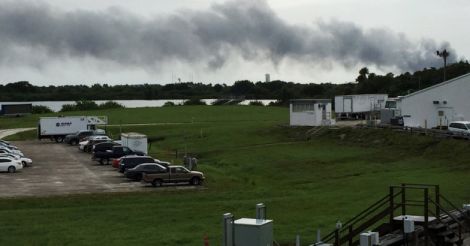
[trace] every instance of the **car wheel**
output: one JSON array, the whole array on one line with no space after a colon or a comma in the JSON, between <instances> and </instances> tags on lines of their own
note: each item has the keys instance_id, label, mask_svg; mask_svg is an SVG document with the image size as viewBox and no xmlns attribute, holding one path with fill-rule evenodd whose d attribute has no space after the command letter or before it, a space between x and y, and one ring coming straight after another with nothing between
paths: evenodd
<instances>
[{"instance_id":1,"label":"car wheel","mask_svg":"<svg viewBox=\"0 0 470 246\"><path fill-rule=\"evenodd\" d=\"M27 167L27 162L23 161L22 162L23 167Z\"/></svg>"},{"instance_id":2,"label":"car wheel","mask_svg":"<svg viewBox=\"0 0 470 246\"><path fill-rule=\"evenodd\" d=\"M194 185L200 185L201 183L200 179L197 177L195 177L191 179L191 184Z\"/></svg>"},{"instance_id":3,"label":"car wheel","mask_svg":"<svg viewBox=\"0 0 470 246\"><path fill-rule=\"evenodd\" d=\"M15 173L16 172L16 168L14 166L10 166L8 169L8 172L11 173Z\"/></svg>"},{"instance_id":4,"label":"car wheel","mask_svg":"<svg viewBox=\"0 0 470 246\"><path fill-rule=\"evenodd\" d=\"M155 179L154 181L153 179L152 186L157 187L161 187L162 185L162 180L160 179Z\"/></svg>"}]
</instances>

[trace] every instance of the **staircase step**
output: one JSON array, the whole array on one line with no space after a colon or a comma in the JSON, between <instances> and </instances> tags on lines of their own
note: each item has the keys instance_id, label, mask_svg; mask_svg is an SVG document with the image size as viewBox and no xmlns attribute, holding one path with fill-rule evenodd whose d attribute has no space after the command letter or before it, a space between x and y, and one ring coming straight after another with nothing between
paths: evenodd
<instances>
[{"instance_id":1,"label":"staircase step","mask_svg":"<svg viewBox=\"0 0 470 246\"><path fill-rule=\"evenodd\" d=\"M456 234L452 231L448 230L447 231L441 232L437 234L438 236L445 237L452 237Z\"/></svg>"},{"instance_id":2,"label":"staircase step","mask_svg":"<svg viewBox=\"0 0 470 246\"><path fill-rule=\"evenodd\" d=\"M445 243L448 244L458 244L460 243L460 239L457 237L453 237L455 238L447 239L446 238Z\"/></svg>"},{"instance_id":3,"label":"staircase step","mask_svg":"<svg viewBox=\"0 0 470 246\"><path fill-rule=\"evenodd\" d=\"M445 226L447 225L440 223L435 223L437 224L433 224L429 225L429 229L435 230L439 230L447 227Z\"/></svg>"},{"instance_id":4,"label":"staircase step","mask_svg":"<svg viewBox=\"0 0 470 246\"><path fill-rule=\"evenodd\" d=\"M458 223L455 223L448 225L448 228L453 229L455 229L459 227L459 224Z\"/></svg>"}]
</instances>

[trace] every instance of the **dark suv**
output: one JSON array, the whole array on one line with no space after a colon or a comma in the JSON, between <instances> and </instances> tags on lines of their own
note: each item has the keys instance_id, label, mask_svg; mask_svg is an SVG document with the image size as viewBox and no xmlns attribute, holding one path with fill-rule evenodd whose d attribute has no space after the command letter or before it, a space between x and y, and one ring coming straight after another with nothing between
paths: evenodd
<instances>
[{"instance_id":1,"label":"dark suv","mask_svg":"<svg viewBox=\"0 0 470 246\"><path fill-rule=\"evenodd\" d=\"M97 135L104 135L104 133L91 130L82 130L84 131L80 131L75 134L66 135L64 141L64 142L69 144L72 145L76 145L85 138L90 136Z\"/></svg>"},{"instance_id":2,"label":"dark suv","mask_svg":"<svg viewBox=\"0 0 470 246\"><path fill-rule=\"evenodd\" d=\"M133 168L140 164L147 163L156 163L156 162L152 157L148 156L129 156L127 157L122 157L119 164L119 172L123 173L128 169Z\"/></svg>"}]
</instances>

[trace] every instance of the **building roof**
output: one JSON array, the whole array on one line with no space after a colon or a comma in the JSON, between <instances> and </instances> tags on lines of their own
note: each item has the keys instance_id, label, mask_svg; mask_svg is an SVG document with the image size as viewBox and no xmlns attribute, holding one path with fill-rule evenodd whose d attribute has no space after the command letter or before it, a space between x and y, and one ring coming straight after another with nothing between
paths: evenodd
<instances>
[{"instance_id":1,"label":"building roof","mask_svg":"<svg viewBox=\"0 0 470 246\"><path fill-rule=\"evenodd\" d=\"M349 96L375 96L379 95L382 96L388 96L388 94L378 93L376 94L361 94L345 95L337 95L334 97Z\"/></svg>"},{"instance_id":2,"label":"building roof","mask_svg":"<svg viewBox=\"0 0 470 246\"><path fill-rule=\"evenodd\" d=\"M435 88L449 84L466 77L470 76L470 73L468 73L461 76L443 82L429 87L423 89L412 93L404 96L401 96L400 99L406 98L426 91L431 90Z\"/></svg>"},{"instance_id":3,"label":"building roof","mask_svg":"<svg viewBox=\"0 0 470 246\"><path fill-rule=\"evenodd\" d=\"M292 99L291 98L290 103L331 103L332 100L330 99Z\"/></svg>"}]
</instances>

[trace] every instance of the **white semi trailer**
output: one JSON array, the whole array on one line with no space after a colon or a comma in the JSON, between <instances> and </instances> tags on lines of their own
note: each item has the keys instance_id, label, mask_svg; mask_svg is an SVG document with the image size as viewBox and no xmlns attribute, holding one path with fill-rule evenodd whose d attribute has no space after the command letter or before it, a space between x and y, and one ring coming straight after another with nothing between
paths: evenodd
<instances>
[{"instance_id":1,"label":"white semi trailer","mask_svg":"<svg viewBox=\"0 0 470 246\"><path fill-rule=\"evenodd\" d=\"M66 135L73 134L79 131L86 130L95 130L97 125L103 125L107 124L107 117L103 116L66 116L62 117L41 117L38 124L38 139L49 139L54 140L57 142L62 142Z\"/></svg>"},{"instance_id":2,"label":"white semi trailer","mask_svg":"<svg viewBox=\"0 0 470 246\"><path fill-rule=\"evenodd\" d=\"M335 112L338 119L343 118L363 118L369 114L373 112L379 111L385 108L385 104L387 100L388 96L387 94L362 94L360 95L347 95L335 96Z\"/></svg>"}]
</instances>

